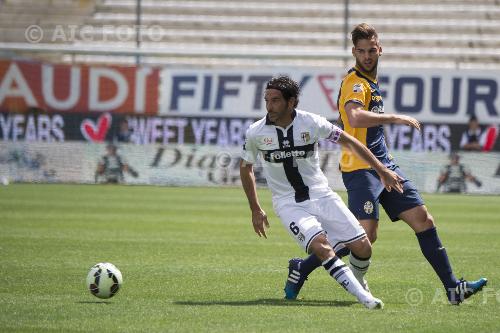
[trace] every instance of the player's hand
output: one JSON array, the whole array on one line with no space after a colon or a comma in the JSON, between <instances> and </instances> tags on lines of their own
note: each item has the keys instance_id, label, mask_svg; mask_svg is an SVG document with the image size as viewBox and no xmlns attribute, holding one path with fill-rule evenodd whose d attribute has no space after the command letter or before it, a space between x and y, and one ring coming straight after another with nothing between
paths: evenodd
<instances>
[{"instance_id":1,"label":"player's hand","mask_svg":"<svg viewBox=\"0 0 500 333\"><path fill-rule=\"evenodd\" d=\"M254 230L260 238L262 236L267 239L267 236L265 230L266 229L270 227L268 222L266 213L263 210L259 209L261 210L256 210L252 211L252 222Z\"/></svg>"},{"instance_id":2,"label":"player's hand","mask_svg":"<svg viewBox=\"0 0 500 333\"><path fill-rule=\"evenodd\" d=\"M398 115L395 123L397 124L401 124L410 126L415 128L418 130L420 130L421 126L418 120L410 116L404 115Z\"/></svg>"},{"instance_id":3,"label":"player's hand","mask_svg":"<svg viewBox=\"0 0 500 333\"><path fill-rule=\"evenodd\" d=\"M403 193L403 186L402 182L405 180L400 175L393 171L388 169L385 170L379 174L381 181L384 186L386 190L390 192L393 189L400 193Z\"/></svg>"}]
</instances>

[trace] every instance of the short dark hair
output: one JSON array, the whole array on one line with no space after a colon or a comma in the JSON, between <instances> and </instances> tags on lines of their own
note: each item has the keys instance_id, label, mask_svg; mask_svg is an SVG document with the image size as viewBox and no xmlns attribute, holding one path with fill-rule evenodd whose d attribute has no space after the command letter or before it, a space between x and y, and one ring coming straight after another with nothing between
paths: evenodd
<instances>
[{"instance_id":1,"label":"short dark hair","mask_svg":"<svg viewBox=\"0 0 500 333\"><path fill-rule=\"evenodd\" d=\"M298 83L286 75L280 75L272 78L266 85L266 89L274 89L279 90L282 94L285 100L288 101L293 97L295 98L295 102L294 107L298 105L299 100L298 97L300 94L300 88Z\"/></svg>"},{"instance_id":2,"label":"short dark hair","mask_svg":"<svg viewBox=\"0 0 500 333\"><path fill-rule=\"evenodd\" d=\"M374 27L371 26L366 23L362 23L357 25L351 33L351 35L352 41L354 46L356 46L358 41L363 39L367 39L370 40L374 36L378 43L378 35Z\"/></svg>"}]
</instances>

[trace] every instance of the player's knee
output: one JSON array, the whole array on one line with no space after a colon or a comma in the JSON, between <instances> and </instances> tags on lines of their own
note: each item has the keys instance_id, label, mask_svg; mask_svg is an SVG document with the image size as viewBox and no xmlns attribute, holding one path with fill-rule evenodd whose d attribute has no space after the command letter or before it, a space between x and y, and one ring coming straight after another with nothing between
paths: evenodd
<instances>
[{"instance_id":1,"label":"player's knee","mask_svg":"<svg viewBox=\"0 0 500 333\"><path fill-rule=\"evenodd\" d=\"M377 239L377 230L369 230L371 231L367 232L367 236L371 244L373 244Z\"/></svg>"},{"instance_id":2,"label":"player's knee","mask_svg":"<svg viewBox=\"0 0 500 333\"><path fill-rule=\"evenodd\" d=\"M372 248L371 243L368 237L365 237L353 243L348 246L350 249L352 253L358 257L363 258L367 258L371 257L372 253Z\"/></svg>"},{"instance_id":3,"label":"player's knee","mask_svg":"<svg viewBox=\"0 0 500 333\"><path fill-rule=\"evenodd\" d=\"M425 206L419 206L409 211L409 214L404 215L401 217L416 233L424 231L435 227L434 219L427 210Z\"/></svg>"},{"instance_id":4,"label":"player's knee","mask_svg":"<svg viewBox=\"0 0 500 333\"><path fill-rule=\"evenodd\" d=\"M373 244L377 239L378 222L379 221L370 219L371 220L360 220L360 223L365 231L366 234L371 244Z\"/></svg>"},{"instance_id":5,"label":"player's knee","mask_svg":"<svg viewBox=\"0 0 500 333\"><path fill-rule=\"evenodd\" d=\"M435 227L434 220L432 216L427 212L426 211L424 215L423 213L419 219L418 218L418 223L416 224L411 225L415 232L420 232L431 229L431 228Z\"/></svg>"},{"instance_id":6,"label":"player's knee","mask_svg":"<svg viewBox=\"0 0 500 333\"><path fill-rule=\"evenodd\" d=\"M433 216L428 213L427 212L424 224L426 225L426 227L430 229L430 228L435 227L435 224Z\"/></svg>"},{"instance_id":7,"label":"player's knee","mask_svg":"<svg viewBox=\"0 0 500 333\"><path fill-rule=\"evenodd\" d=\"M324 261L334 256L334 252L325 235L321 234L320 234L312 240L310 244L308 249L309 253L313 253L322 261Z\"/></svg>"}]
</instances>

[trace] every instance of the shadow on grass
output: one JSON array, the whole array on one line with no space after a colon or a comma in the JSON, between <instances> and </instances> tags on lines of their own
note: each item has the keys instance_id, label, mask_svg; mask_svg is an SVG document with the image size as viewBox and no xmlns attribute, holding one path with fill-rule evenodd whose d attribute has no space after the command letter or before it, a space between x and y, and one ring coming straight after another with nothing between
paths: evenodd
<instances>
[{"instance_id":1,"label":"shadow on grass","mask_svg":"<svg viewBox=\"0 0 500 333\"><path fill-rule=\"evenodd\" d=\"M103 304L108 305L113 303L109 301L78 301L74 303L83 304Z\"/></svg>"},{"instance_id":2,"label":"shadow on grass","mask_svg":"<svg viewBox=\"0 0 500 333\"><path fill-rule=\"evenodd\" d=\"M318 307L348 307L359 303L354 301L342 301L334 300L330 301L322 300L297 300L273 299L255 299L257 300L239 301L225 301L221 300L217 301L176 301L173 303L177 305L198 306L212 306L216 305L235 306L253 306L257 305L278 306L295 306Z\"/></svg>"}]
</instances>

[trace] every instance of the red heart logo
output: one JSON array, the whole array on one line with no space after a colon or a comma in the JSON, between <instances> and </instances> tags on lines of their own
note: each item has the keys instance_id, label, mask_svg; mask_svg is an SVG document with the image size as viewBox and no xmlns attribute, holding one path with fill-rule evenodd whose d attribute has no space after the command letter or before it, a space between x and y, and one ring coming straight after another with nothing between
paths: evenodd
<instances>
[{"instance_id":1,"label":"red heart logo","mask_svg":"<svg viewBox=\"0 0 500 333\"><path fill-rule=\"evenodd\" d=\"M107 113L100 116L97 120L97 126L93 121L89 119L84 119L82 122L80 127L82 135L84 136L87 141L96 142L103 142L109 129L111 125L112 118L110 114Z\"/></svg>"}]
</instances>

